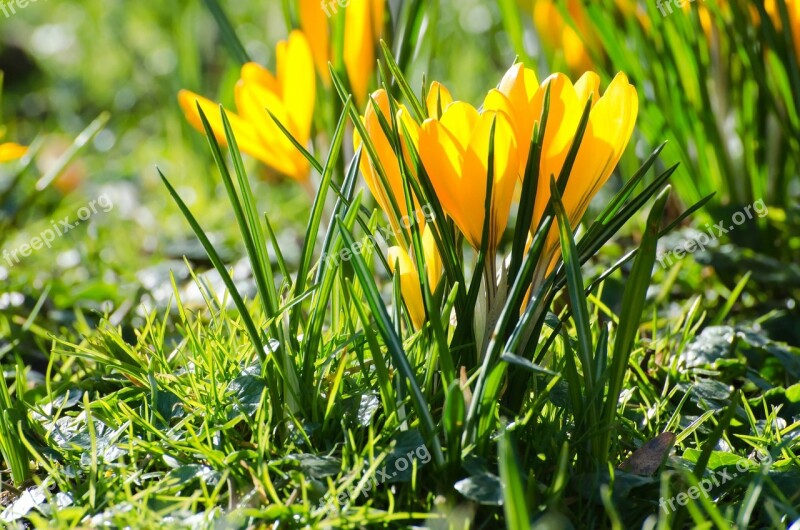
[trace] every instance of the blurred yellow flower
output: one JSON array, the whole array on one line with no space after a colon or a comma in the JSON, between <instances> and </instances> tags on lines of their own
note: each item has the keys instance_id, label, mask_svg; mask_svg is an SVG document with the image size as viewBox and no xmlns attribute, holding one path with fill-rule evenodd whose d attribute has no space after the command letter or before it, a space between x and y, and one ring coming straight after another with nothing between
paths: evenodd
<instances>
[{"instance_id":1,"label":"blurred yellow flower","mask_svg":"<svg viewBox=\"0 0 800 530\"><path fill-rule=\"evenodd\" d=\"M794 47L794 51L798 62L800 63L800 0L785 0L788 15L790 34L791 32ZM782 30L783 25L779 10L775 0L765 0L765 8L777 30Z\"/></svg>"},{"instance_id":2,"label":"blurred yellow flower","mask_svg":"<svg viewBox=\"0 0 800 530\"><path fill-rule=\"evenodd\" d=\"M400 246L392 246L388 252L388 261L393 274L399 273L401 291L415 329L420 329L425 322L425 312L421 285L416 265L404 248ZM426 225L422 233L423 262L425 263L427 277L431 291L435 290L442 273L442 262L430 228Z\"/></svg>"},{"instance_id":3,"label":"blurred yellow flower","mask_svg":"<svg viewBox=\"0 0 800 530\"><path fill-rule=\"evenodd\" d=\"M0 163L15 160L22 157L26 153L28 148L24 146L20 145L16 143L2 143L0 146Z\"/></svg>"},{"instance_id":4,"label":"blurred yellow flower","mask_svg":"<svg viewBox=\"0 0 800 530\"><path fill-rule=\"evenodd\" d=\"M590 50L594 50L597 55L605 56L601 41L589 18L586 8L582 0L566 0L566 10L575 26L563 17L558 0L533 0L532 11L534 24L542 44L549 55L561 55L570 72L579 74L595 68ZM615 4L620 14L626 17L636 17L643 28L648 31L651 24L645 9L635 0L615 0ZM530 0L525 3L530 6Z\"/></svg>"},{"instance_id":5,"label":"blurred yellow flower","mask_svg":"<svg viewBox=\"0 0 800 530\"><path fill-rule=\"evenodd\" d=\"M472 246L477 249L481 247L484 221L491 130L494 125L494 160L488 248L494 252L506 226L518 173L517 142L511 118L503 111L485 109L482 113L467 103L457 101L448 105L439 119L429 118L424 121L419 130L419 154L441 204L446 213L451 217ZM492 98L503 98L502 94L494 90Z\"/></svg>"},{"instance_id":6,"label":"blurred yellow flower","mask_svg":"<svg viewBox=\"0 0 800 530\"><path fill-rule=\"evenodd\" d=\"M581 0L566 0L566 9L574 22L575 28L563 17L559 7L554 0L535 0L533 7L533 21L543 45L550 54L562 54L565 62L570 71L580 73L593 68L593 63L588 49L601 50L596 34L590 24Z\"/></svg>"},{"instance_id":7,"label":"blurred yellow flower","mask_svg":"<svg viewBox=\"0 0 800 530\"><path fill-rule=\"evenodd\" d=\"M800 0L785 0L789 20L790 32L792 36L794 52L800 63ZM699 2L697 6L700 23L707 38L712 39L720 37L720 32L716 32L712 14L708 8ZM782 31L783 24L776 0L763 0L765 10L777 31ZM758 26L762 23L758 9L755 5L748 5L749 15L754 25ZM728 16L732 5L726 0L718 0L718 6L723 15ZM692 9L693 3L687 3L682 8L684 12L688 12ZM662 14L666 17L667 11L662 9ZM670 14L673 8L669 7Z\"/></svg>"},{"instance_id":8,"label":"blurred yellow flower","mask_svg":"<svg viewBox=\"0 0 800 530\"><path fill-rule=\"evenodd\" d=\"M375 70L377 61L376 50L382 31L387 0L347 0L344 9L344 29L343 60L345 68L356 103L360 106L365 102L371 78ZM330 74L328 68L328 62L333 60L329 19L336 14L340 3L335 0L331 1L307 0L299 0L300 24L304 32L309 36L314 62L321 78L328 87L330 83Z\"/></svg>"},{"instance_id":9,"label":"blurred yellow flower","mask_svg":"<svg viewBox=\"0 0 800 530\"><path fill-rule=\"evenodd\" d=\"M281 130L266 110L270 111L301 145L309 144L316 93L316 84L312 54L308 40L300 30L291 31L288 41L280 41L276 47L277 62L276 76L256 63L246 63L241 70L241 77L235 88L235 100L238 114L226 111L240 149L281 173L298 180L305 180L310 172L308 162ZM225 133L217 104L188 90L180 90L179 102L189 122L200 131L204 131L197 107L198 101L209 122L218 141L225 143Z\"/></svg>"},{"instance_id":10,"label":"blurred yellow flower","mask_svg":"<svg viewBox=\"0 0 800 530\"><path fill-rule=\"evenodd\" d=\"M518 63L508 71L501 82L499 90L506 95L511 108L508 112L514 119L518 145L523 146L529 145L533 134L533 124L541 118L546 90L550 86L550 105L542 151L532 225L532 230L536 229L550 199L550 176L558 178L574 138L587 100L592 98L589 120L562 199L571 224L574 228L580 221L593 197L606 182L619 161L631 137L638 112L638 94L623 73L618 73L601 97L599 92L600 78L595 72L586 72L574 86L566 75L553 73L539 87L534 86L536 78L533 73ZM557 233L554 229L549 235L548 248L559 243ZM519 166L520 175L524 175L524 169L527 163L527 150L520 150L520 157L526 161ZM501 108L502 98L489 101L488 108Z\"/></svg>"}]
</instances>

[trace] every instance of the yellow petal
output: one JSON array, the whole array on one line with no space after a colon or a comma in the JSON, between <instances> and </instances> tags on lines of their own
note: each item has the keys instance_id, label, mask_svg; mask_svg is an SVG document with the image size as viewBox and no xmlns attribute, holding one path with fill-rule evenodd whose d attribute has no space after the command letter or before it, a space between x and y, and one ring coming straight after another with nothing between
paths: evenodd
<instances>
[{"instance_id":1,"label":"yellow petal","mask_svg":"<svg viewBox=\"0 0 800 530\"><path fill-rule=\"evenodd\" d=\"M422 245L427 276L431 292L435 291L442 274L443 265L430 224L426 224L423 229L422 236Z\"/></svg>"},{"instance_id":2,"label":"yellow petal","mask_svg":"<svg viewBox=\"0 0 800 530\"><path fill-rule=\"evenodd\" d=\"M392 212L390 194L394 197L400 212L401 216L406 216L407 212L400 168L392 145L386 136L375 108L377 106L386 123L391 126L391 110L388 96L384 90L380 89L372 94L371 99L367 104L364 119L364 125L378 157L377 161L371 159L365 149L362 153L362 161L367 160L371 166L370 171L362 171L369 188L383 210L388 213ZM389 185L389 190L384 189L376 167L378 162L382 167ZM390 219L395 230L400 229L397 225L398 220Z\"/></svg>"},{"instance_id":3,"label":"yellow petal","mask_svg":"<svg viewBox=\"0 0 800 530\"><path fill-rule=\"evenodd\" d=\"M385 12L386 0L371 0L371 15L373 34L373 42L377 43L381 36L383 31L383 27Z\"/></svg>"},{"instance_id":4,"label":"yellow petal","mask_svg":"<svg viewBox=\"0 0 800 530\"><path fill-rule=\"evenodd\" d=\"M557 180L574 138L583 110L584 103L580 102L573 86L569 79L564 74L554 74L544 81L534 100L534 107L539 114L543 106L546 87L550 85L550 104L544 140L537 192L534 208L533 222L535 227L541 217L550 198L550 180L553 175Z\"/></svg>"},{"instance_id":5,"label":"yellow petal","mask_svg":"<svg viewBox=\"0 0 800 530\"><path fill-rule=\"evenodd\" d=\"M563 201L572 228L577 228L591 201L615 168L631 137L638 111L638 96L634 87L630 85L625 75L620 73L615 78L594 106L563 196ZM540 181L532 228L536 228L549 196L550 172L555 172L557 177L563 162L559 148L545 145L542 150L552 154L551 160L541 162L548 167L547 190ZM575 114L567 109L571 106L583 107L585 100L572 91L575 96L574 101L570 94L570 86L563 81L559 87L557 100L563 105L564 112L570 116ZM554 267L560 254L557 232L554 227L548 235L545 252L549 258L546 262L548 271ZM573 118L553 122L561 130L555 131L553 137L546 135L545 141L563 142L564 137L575 133ZM587 92L586 87L594 82L585 81L580 91L584 96ZM554 87L552 95L557 93Z\"/></svg>"},{"instance_id":6,"label":"yellow petal","mask_svg":"<svg viewBox=\"0 0 800 530\"><path fill-rule=\"evenodd\" d=\"M299 8L301 29L308 37L316 69L324 83L329 86L331 80L328 65L330 58L330 40L329 17L334 15L333 9L338 9L336 2L329 4L325 2L321 3L317 0L300 0Z\"/></svg>"},{"instance_id":7,"label":"yellow petal","mask_svg":"<svg viewBox=\"0 0 800 530\"><path fill-rule=\"evenodd\" d=\"M397 246L389 248L388 261L392 272L400 275L400 284L402 295L412 321L416 329L420 329L424 323L425 319L425 312L418 272L414 263L410 258L405 250L400 247Z\"/></svg>"},{"instance_id":8,"label":"yellow petal","mask_svg":"<svg viewBox=\"0 0 800 530\"><path fill-rule=\"evenodd\" d=\"M282 87L276 78L267 69L256 63L252 62L248 62L242 66L240 79L245 82L250 82L258 84L262 86L266 89L276 94L280 95L282 91Z\"/></svg>"},{"instance_id":9,"label":"yellow petal","mask_svg":"<svg viewBox=\"0 0 800 530\"><path fill-rule=\"evenodd\" d=\"M402 148L406 164L414 178L418 178L415 165L411 156L410 148L417 153L417 159L419 159L419 143L420 127L405 107L401 105L397 112L396 121L400 127L401 143ZM406 139L406 132L412 144L410 147ZM415 199L415 205L418 206Z\"/></svg>"},{"instance_id":10,"label":"yellow petal","mask_svg":"<svg viewBox=\"0 0 800 530\"><path fill-rule=\"evenodd\" d=\"M506 103L490 92L483 107L507 112L514 122L519 150L519 173L523 176L528 160L529 148L533 134L534 124L541 119L541 106L537 107L533 103L539 88L538 82L534 71L524 67L521 63L517 63L508 70L500 82L498 89L506 98L512 110L508 112Z\"/></svg>"},{"instance_id":11,"label":"yellow petal","mask_svg":"<svg viewBox=\"0 0 800 530\"><path fill-rule=\"evenodd\" d=\"M235 87L235 95L237 107L243 118L253 125L259 136L264 147L264 162L287 176L301 180L307 177L308 171L308 164L292 143L280 129L266 110L268 108L275 116L298 141L304 144L307 140L300 137L293 121L289 116L284 104L276 95L259 84L240 81Z\"/></svg>"},{"instance_id":12,"label":"yellow petal","mask_svg":"<svg viewBox=\"0 0 800 530\"><path fill-rule=\"evenodd\" d=\"M457 140L464 151L469 144L472 133L479 120L479 113L473 106L465 102L457 101L448 106L447 110L442 116L440 120L442 124Z\"/></svg>"},{"instance_id":13,"label":"yellow petal","mask_svg":"<svg viewBox=\"0 0 800 530\"><path fill-rule=\"evenodd\" d=\"M461 204L465 226L459 226L474 248L480 248L486 214L485 209L491 131L494 123L494 158L492 199L490 213L489 249L495 249L506 226L518 173L517 150L514 130L509 118L503 113L487 111L483 113L473 130L468 149L464 157L461 189L462 193Z\"/></svg>"},{"instance_id":14,"label":"yellow petal","mask_svg":"<svg viewBox=\"0 0 800 530\"><path fill-rule=\"evenodd\" d=\"M452 95L446 87L437 81L434 81L431 85L428 94L426 103L428 116L432 118L439 119L448 105L452 103L453 101Z\"/></svg>"},{"instance_id":15,"label":"yellow petal","mask_svg":"<svg viewBox=\"0 0 800 530\"><path fill-rule=\"evenodd\" d=\"M600 96L599 90L600 84L600 77L594 71L586 71L575 84L575 89L579 102L586 102L589 97L592 96L592 105L594 106L597 102Z\"/></svg>"},{"instance_id":16,"label":"yellow petal","mask_svg":"<svg viewBox=\"0 0 800 530\"><path fill-rule=\"evenodd\" d=\"M419 151L420 157L442 207L461 227L463 221L460 203L461 174L464 152L460 143L439 120L428 119L421 125L419 140Z\"/></svg>"},{"instance_id":17,"label":"yellow petal","mask_svg":"<svg viewBox=\"0 0 800 530\"><path fill-rule=\"evenodd\" d=\"M280 81L282 88L282 99L294 126L292 131L299 142L304 145L308 142L312 123L316 93L316 80L311 49L305 35L297 29L290 33L284 56L278 55L278 70L281 74Z\"/></svg>"},{"instance_id":18,"label":"yellow petal","mask_svg":"<svg viewBox=\"0 0 800 530\"><path fill-rule=\"evenodd\" d=\"M376 65L375 46L376 48L375 31L377 20L383 21L383 13L382 2L378 12L373 12L374 0L351 0L345 12L345 32L343 57L352 92L358 105L362 105L365 100L370 81Z\"/></svg>"},{"instance_id":19,"label":"yellow petal","mask_svg":"<svg viewBox=\"0 0 800 530\"><path fill-rule=\"evenodd\" d=\"M592 61L582 37L570 27L568 26L564 28L562 39L562 47L566 63L572 72L583 72L589 70L593 67Z\"/></svg>"},{"instance_id":20,"label":"yellow petal","mask_svg":"<svg viewBox=\"0 0 800 530\"><path fill-rule=\"evenodd\" d=\"M204 132L202 122L197 107L198 102L210 124L216 139L222 145L226 145L224 129L219 109L219 105L188 90L181 90L178 95L179 103L189 123L199 131ZM240 149L244 152L264 162L269 158L268 151L261 141L257 132L253 126L236 114L229 111L225 111L229 120Z\"/></svg>"},{"instance_id":21,"label":"yellow petal","mask_svg":"<svg viewBox=\"0 0 800 530\"><path fill-rule=\"evenodd\" d=\"M518 154L519 164L517 172L520 177L524 176L525 167L527 163L532 135L532 122L528 123L528 119L521 114L525 112L531 113L527 104L525 109L515 108L509 99L500 90L491 89L484 100L483 109L486 111L495 111L503 114L509 118L514 126L515 138L515 143L518 147Z\"/></svg>"},{"instance_id":22,"label":"yellow petal","mask_svg":"<svg viewBox=\"0 0 800 530\"><path fill-rule=\"evenodd\" d=\"M0 145L0 162L6 162L10 161L15 160L24 156L28 148L15 143L5 143Z\"/></svg>"},{"instance_id":23,"label":"yellow petal","mask_svg":"<svg viewBox=\"0 0 800 530\"><path fill-rule=\"evenodd\" d=\"M555 3L551 0L536 0L533 12L533 20L539 36L546 48L551 49L556 49L560 44L561 35L564 25L564 21Z\"/></svg>"},{"instance_id":24,"label":"yellow petal","mask_svg":"<svg viewBox=\"0 0 800 530\"><path fill-rule=\"evenodd\" d=\"M635 89L629 84L625 75L620 73L615 78L592 110L589 123L564 195L564 201L572 224L577 225L597 191L605 184L619 161L631 137L638 110L638 99Z\"/></svg>"}]
</instances>

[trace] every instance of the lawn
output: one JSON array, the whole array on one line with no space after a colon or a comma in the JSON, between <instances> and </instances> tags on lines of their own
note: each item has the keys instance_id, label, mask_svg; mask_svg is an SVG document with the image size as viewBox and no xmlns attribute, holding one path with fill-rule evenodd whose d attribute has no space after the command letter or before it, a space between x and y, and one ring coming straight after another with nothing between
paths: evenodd
<instances>
[{"instance_id":1,"label":"lawn","mask_svg":"<svg viewBox=\"0 0 800 530\"><path fill-rule=\"evenodd\" d=\"M800 0L331 0L132 2L117 0L0 0L0 474L0 528L306 528L557 529L800 528Z\"/></svg>"}]
</instances>

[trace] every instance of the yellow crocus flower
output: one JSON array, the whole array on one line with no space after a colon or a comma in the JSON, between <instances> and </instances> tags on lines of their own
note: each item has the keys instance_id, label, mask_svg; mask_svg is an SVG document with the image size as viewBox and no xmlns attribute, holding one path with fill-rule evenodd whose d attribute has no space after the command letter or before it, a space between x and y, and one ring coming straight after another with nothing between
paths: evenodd
<instances>
[{"instance_id":1,"label":"yellow crocus flower","mask_svg":"<svg viewBox=\"0 0 800 530\"><path fill-rule=\"evenodd\" d=\"M494 159L490 230L488 248L494 251L506 226L518 174L517 143L511 119L504 111L486 110L482 113L467 103L457 101L448 105L440 119L429 118L424 121L419 130L419 153L442 207L454 221L471 245L477 249L481 247L485 210L490 133L494 124ZM503 97L499 93L493 97Z\"/></svg>"},{"instance_id":2,"label":"yellow crocus flower","mask_svg":"<svg viewBox=\"0 0 800 530\"><path fill-rule=\"evenodd\" d=\"M394 150L381 125L381 119L375 111L376 105L386 123L392 126L390 101L385 89L379 89L370 96L371 100L367 105L362 120L365 129L373 145L390 187L390 192L398 205L401 216L408 216L400 167ZM372 159L364 149L360 162L360 169L371 192L383 211L387 213L391 212L390 202L376 168L377 162ZM452 97L446 87L437 82L433 82L428 93L426 104L430 116L437 116L438 109L445 109L452 101ZM418 150L419 127L410 115L405 106L398 103L397 108L396 122L403 125L414 145L414 149ZM398 131L406 161L413 173L414 169L403 132ZM353 136L354 147L357 149L363 144L360 136L356 130ZM391 219L394 229L399 230L395 225L398 220Z\"/></svg>"},{"instance_id":3,"label":"yellow crocus flower","mask_svg":"<svg viewBox=\"0 0 800 530\"><path fill-rule=\"evenodd\" d=\"M389 193L394 198L403 219L396 219L389 215L393 229L398 233L402 224L407 227L412 223L424 223L425 219L420 213L422 209L415 199L415 212L409 214L405 200L400 163L394 149L381 124L380 113L388 125L392 126L390 99L385 90L379 89L372 94L361 119L385 174L389 189L384 188L376 168L378 161L373 160L365 149L362 153L360 169L371 192L380 206L388 215L391 211ZM402 245L389 248L388 260L393 273L400 274L401 291L416 329L421 328L425 316L422 293L417 269L407 250ZM442 262L430 226L425 223L421 227L424 258L430 288L434 290L442 273ZM433 116L438 116L438 110L446 108L452 101L451 93L442 85L435 81L430 88L426 102L429 113ZM413 149L418 150L420 127L412 118L404 105L397 104L396 124L402 124L413 144ZM404 158L416 178L404 134L400 131L392 132L400 135ZM354 146L357 150L363 143L359 134L354 131Z\"/></svg>"},{"instance_id":4,"label":"yellow crocus flower","mask_svg":"<svg viewBox=\"0 0 800 530\"><path fill-rule=\"evenodd\" d=\"M587 99L592 98L589 120L563 196L564 205L573 228L579 223L593 197L608 179L619 161L631 137L638 112L638 94L623 73L618 73L602 96L600 96L600 78L595 72L586 72L574 86L565 74L553 74L534 90L535 76L518 64L511 68L500 83L500 91L507 95L507 100L511 107L510 115L516 120L517 142L528 146L533 133L533 123L541 119L546 91L550 86L550 105L542 151L532 225L532 229L536 229L550 199L550 176L558 178L576 133ZM548 249L559 244L557 233L554 229L549 236ZM524 174L525 164L520 164L520 175Z\"/></svg>"},{"instance_id":5,"label":"yellow crocus flower","mask_svg":"<svg viewBox=\"0 0 800 530\"><path fill-rule=\"evenodd\" d=\"M375 70L377 58L376 50L382 31L385 12L385 0L349 0L344 6L344 29L343 60L345 68L356 103L360 106L365 102L371 78ZM337 0L323 0L321 5L318 0L299 0L300 24L310 39L313 57L320 76L327 87L330 83L330 75L327 62L333 61L329 22L330 18L336 14L340 5Z\"/></svg>"},{"instance_id":6,"label":"yellow crocus flower","mask_svg":"<svg viewBox=\"0 0 800 530\"><path fill-rule=\"evenodd\" d=\"M416 265L404 248L400 246L394 246L388 249L388 260L392 273L400 274L400 286L402 295L407 307L413 324L416 329L420 329L425 322L425 312L421 285ZM427 277L431 291L435 290L442 273L442 262L430 228L426 225L422 233L422 245Z\"/></svg>"},{"instance_id":7,"label":"yellow crocus flower","mask_svg":"<svg viewBox=\"0 0 800 530\"><path fill-rule=\"evenodd\" d=\"M377 106L383 118L391 127L392 123L389 97L384 89L379 89L370 96L371 101L367 103L362 121L365 129L374 147L379 161L372 160L366 149L362 151L360 166L361 171L369 188L382 210L389 215L392 210L388 191L396 202L402 217L408 216L408 211L406 205L400 166L391 142L387 137L381 124L381 119L374 108ZM417 143L417 127L403 105L398 104L398 112L396 118L399 124L404 122L413 142ZM382 167L390 189L386 190L382 184L377 168L378 161ZM353 138L354 146L356 150L363 144L362 139L356 130ZM390 220L395 230L399 230L397 223L400 219L393 219L390 214ZM411 168L410 158L405 158ZM403 140L402 132L398 133Z\"/></svg>"},{"instance_id":8,"label":"yellow crocus flower","mask_svg":"<svg viewBox=\"0 0 800 530\"><path fill-rule=\"evenodd\" d=\"M288 40L279 42L276 48L277 63L276 75L255 63L246 63L241 70L241 77L235 88L235 100L238 113L226 112L240 149L281 173L301 181L306 180L309 174L309 163L281 130L266 110L270 111L301 145L307 145L310 139L316 93L316 84L311 48L305 35L298 29L290 33ZM179 102L189 122L200 131L204 131L197 107L197 101L206 115L218 141L225 143L225 133L217 104L188 90L180 90Z\"/></svg>"}]
</instances>

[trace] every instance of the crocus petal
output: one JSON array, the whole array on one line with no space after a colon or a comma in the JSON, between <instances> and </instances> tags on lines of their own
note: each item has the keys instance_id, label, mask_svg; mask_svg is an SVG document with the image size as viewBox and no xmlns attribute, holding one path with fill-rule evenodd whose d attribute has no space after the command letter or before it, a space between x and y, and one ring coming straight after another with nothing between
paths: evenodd
<instances>
[{"instance_id":1,"label":"crocus petal","mask_svg":"<svg viewBox=\"0 0 800 530\"><path fill-rule=\"evenodd\" d=\"M638 110L638 99L635 89L629 84L625 74L619 73L592 110L589 123L565 192L564 201L572 223L577 225L597 191L605 184L622 155L631 137Z\"/></svg>"},{"instance_id":2,"label":"crocus petal","mask_svg":"<svg viewBox=\"0 0 800 530\"><path fill-rule=\"evenodd\" d=\"M303 143L303 139L299 137L284 105L274 93L257 84L240 81L235 88L235 95L237 107L242 116L249 123L253 124L259 136L265 152L265 163L288 176L295 178L302 178L307 165L301 160L302 156L276 124L266 109L270 110L275 116L298 141Z\"/></svg>"},{"instance_id":3,"label":"crocus petal","mask_svg":"<svg viewBox=\"0 0 800 530\"><path fill-rule=\"evenodd\" d=\"M422 162L434 188L436 195L445 211L453 218L460 227L462 223L460 202L461 174L464 153L464 149L461 144L439 120L428 119L421 125L419 140L419 152Z\"/></svg>"},{"instance_id":4,"label":"crocus petal","mask_svg":"<svg viewBox=\"0 0 800 530\"><path fill-rule=\"evenodd\" d=\"M510 115L515 125L519 155L519 175L524 175L528 160L529 148L532 139L534 123L541 119L541 107L534 106L534 99L539 89L539 85L534 71L524 67L521 63L517 63L508 70L499 83L498 91L506 97L508 101L503 101L491 90L484 104L484 108L503 111ZM512 109L509 113L507 109L509 104Z\"/></svg>"},{"instance_id":5,"label":"crocus petal","mask_svg":"<svg viewBox=\"0 0 800 530\"><path fill-rule=\"evenodd\" d=\"M428 116L432 118L439 119L445 110L453 101L452 95L446 87L437 81L434 81L431 85L427 97L426 104Z\"/></svg>"},{"instance_id":6,"label":"crocus petal","mask_svg":"<svg viewBox=\"0 0 800 530\"><path fill-rule=\"evenodd\" d=\"M365 100L371 76L375 68L376 59L375 50L376 45L375 36L375 31L378 20L383 21L383 2L375 12L376 3L372 0L351 0L345 12L345 32L343 58L350 85L357 104L362 105Z\"/></svg>"},{"instance_id":7,"label":"crocus petal","mask_svg":"<svg viewBox=\"0 0 800 530\"><path fill-rule=\"evenodd\" d=\"M362 152L362 170L369 188L381 207L386 212L392 212L391 202L386 192L391 193L397 203L401 216L407 216L407 211L401 174L399 164L393 147L386 135L375 107L377 106L383 119L391 127L391 111L389 99L385 90L381 89L371 94L371 99L367 102L364 118L365 128L374 147L379 160L377 161L372 160L366 151ZM390 187L389 191L385 189L376 168L379 161ZM365 160L370 167L370 171L363 171ZM393 227L397 230L400 226L395 226L396 220L392 219Z\"/></svg>"},{"instance_id":8,"label":"crocus petal","mask_svg":"<svg viewBox=\"0 0 800 530\"><path fill-rule=\"evenodd\" d=\"M574 87L579 101L584 102L591 96L593 106L596 104L600 96L599 87L600 89L600 79L599 75L592 71L586 71L576 83Z\"/></svg>"},{"instance_id":9,"label":"crocus petal","mask_svg":"<svg viewBox=\"0 0 800 530\"><path fill-rule=\"evenodd\" d=\"M537 192L534 208L533 222L537 224L545 209L550 197L550 182L551 176L558 178L575 135L583 110L584 102L579 102L572 83L564 74L555 74L546 79L535 98L534 105L541 112L543 106L546 87L550 85L550 104L544 140Z\"/></svg>"},{"instance_id":10,"label":"crocus petal","mask_svg":"<svg viewBox=\"0 0 800 530\"><path fill-rule=\"evenodd\" d=\"M304 33L308 36L314 62L318 73L327 87L331 80L328 65L330 58L330 40L329 19L334 13L326 12L326 4L320 5L319 0L300 0L299 6L300 20L300 25Z\"/></svg>"},{"instance_id":11,"label":"crocus petal","mask_svg":"<svg viewBox=\"0 0 800 530\"><path fill-rule=\"evenodd\" d=\"M178 95L179 103L189 123L199 131L204 132L202 122L197 107L198 102L210 124L216 139L222 145L226 145L224 129L219 109L219 105L188 90L181 90ZM249 123L236 114L229 111L225 111L232 128L240 149L244 152L266 163L270 156L269 152L265 149L255 128Z\"/></svg>"},{"instance_id":12,"label":"crocus petal","mask_svg":"<svg viewBox=\"0 0 800 530\"><path fill-rule=\"evenodd\" d=\"M416 329L420 329L424 323L425 317L425 312L418 272L414 263L410 258L408 254L402 247L396 246L389 248L388 255L388 261L392 272L400 275L400 286L402 295L412 321Z\"/></svg>"},{"instance_id":13,"label":"crocus petal","mask_svg":"<svg viewBox=\"0 0 800 530\"><path fill-rule=\"evenodd\" d=\"M513 127L509 118L505 114L497 112L483 112L471 133L470 143L464 158L461 191L461 208L465 226L460 227L474 248L480 248L481 244L486 213L485 208L491 131L494 125L494 139L492 200L490 209L489 248L495 249L506 226L517 178L516 140Z\"/></svg>"},{"instance_id":14,"label":"crocus petal","mask_svg":"<svg viewBox=\"0 0 800 530\"><path fill-rule=\"evenodd\" d=\"M447 110L442 116L440 120L443 126L457 139L460 146L465 150L469 144L470 137L473 130L477 125L480 116L477 110L471 105L465 102L457 101L448 106Z\"/></svg>"},{"instance_id":15,"label":"crocus petal","mask_svg":"<svg viewBox=\"0 0 800 530\"><path fill-rule=\"evenodd\" d=\"M278 70L281 74L282 91L282 99L294 126L292 132L296 134L295 138L303 145L309 140L316 95L316 81L311 48L305 35L297 29L290 33L284 56L278 55Z\"/></svg>"},{"instance_id":16,"label":"crocus petal","mask_svg":"<svg viewBox=\"0 0 800 530\"><path fill-rule=\"evenodd\" d=\"M282 92L282 88L280 84L273 74L259 64L252 62L248 62L242 66L240 80L246 83L255 83L276 94L280 95Z\"/></svg>"},{"instance_id":17,"label":"crocus petal","mask_svg":"<svg viewBox=\"0 0 800 530\"><path fill-rule=\"evenodd\" d=\"M581 72L592 69L592 63L588 49L599 49L598 39L587 16L582 0L566 0L566 9L571 19L570 23L565 20L560 9L553 0L537 0L534 9L534 24L542 42L549 51L563 54L564 59L572 72Z\"/></svg>"},{"instance_id":18,"label":"crocus petal","mask_svg":"<svg viewBox=\"0 0 800 530\"><path fill-rule=\"evenodd\" d=\"M6 162L10 161L15 160L24 156L28 149L27 147L14 143L5 143L0 145L0 162Z\"/></svg>"},{"instance_id":19,"label":"crocus petal","mask_svg":"<svg viewBox=\"0 0 800 530\"><path fill-rule=\"evenodd\" d=\"M435 291L442 274L443 268L443 263L436 244L432 229L429 224L426 224L422 233L422 245L424 256L426 271L431 292Z\"/></svg>"},{"instance_id":20,"label":"crocus petal","mask_svg":"<svg viewBox=\"0 0 800 530\"><path fill-rule=\"evenodd\" d=\"M277 66L275 75L256 63L249 62L243 65L234 93L238 114L226 112L240 149L287 176L300 180L306 179L310 171L310 165L293 141L305 146L310 140L316 94L316 81L310 45L305 35L299 30L291 31L288 41L282 41L276 45ZM211 101L186 90L181 90L178 96L179 102L189 122L200 131L204 131L197 107L198 103L207 118L217 140L224 144L225 136L221 116L217 105ZM281 130L276 121L282 125L291 136L292 140Z\"/></svg>"}]
</instances>

